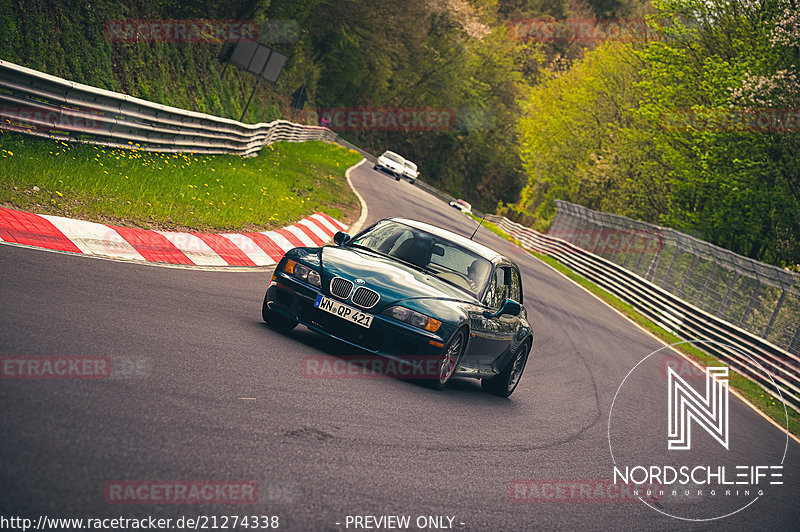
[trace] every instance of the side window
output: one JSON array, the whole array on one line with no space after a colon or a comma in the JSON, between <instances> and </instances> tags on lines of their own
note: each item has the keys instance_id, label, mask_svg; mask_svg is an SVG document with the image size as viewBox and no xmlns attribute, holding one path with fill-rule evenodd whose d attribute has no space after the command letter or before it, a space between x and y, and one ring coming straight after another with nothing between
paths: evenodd
<instances>
[{"instance_id":1,"label":"side window","mask_svg":"<svg viewBox=\"0 0 800 532\"><path fill-rule=\"evenodd\" d=\"M513 267L509 267L507 268L503 268L507 270L507 278L510 282L509 289L509 298L515 300L521 304L523 303L522 298L523 297L522 293L520 277L519 271Z\"/></svg>"},{"instance_id":2,"label":"side window","mask_svg":"<svg viewBox=\"0 0 800 532\"><path fill-rule=\"evenodd\" d=\"M489 308L498 309L501 305L503 300L508 297L507 274L506 270L501 267L496 268L485 297L485 303Z\"/></svg>"}]
</instances>

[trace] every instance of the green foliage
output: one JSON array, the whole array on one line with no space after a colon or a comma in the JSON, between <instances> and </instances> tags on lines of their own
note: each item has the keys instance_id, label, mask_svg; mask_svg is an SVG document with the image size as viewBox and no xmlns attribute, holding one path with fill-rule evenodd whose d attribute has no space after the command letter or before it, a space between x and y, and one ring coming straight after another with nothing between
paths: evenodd
<instances>
[{"instance_id":1,"label":"green foliage","mask_svg":"<svg viewBox=\"0 0 800 532\"><path fill-rule=\"evenodd\" d=\"M790 82L796 79L797 44L776 44L772 36L779 6L788 0L765 0L747 7L718 0L673 0L656 3L658 14L653 20L664 38L653 42L633 44L606 43L588 54L565 73L553 72L544 83L532 89L522 124L522 158L530 179L514 209L536 216L540 229L548 225L554 214L553 199L560 198L598 209L671 226L750 257L780 265L800 263L800 182L797 157L800 142L797 127L770 129L743 125L734 120L755 115L771 117L799 106L800 98Z\"/></svg>"},{"instance_id":2,"label":"green foliage","mask_svg":"<svg viewBox=\"0 0 800 532\"><path fill-rule=\"evenodd\" d=\"M130 3L119 0L97 0L90 4L80 0L0 0L3 6L0 33L0 58L73 80L178 107L239 119L256 77L233 67L225 69L218 59L220 43L111 42L103 31L107 21L182 19L243 19L294 23L298 37L291 42L271 43L269 34L261 39L289 55L289 60L277 84L260 83L244 120L251 123L293 117L289 95L304 83L310 96L306 107L381 108L450 108L459 116L459 128L447 131L366 131L342 132L345 137L376 153L391 147L419 163L423 178L488 210L500 199L512 202L525 181L516 155L518 107L525 75L535 76L538 62L545 61L534 48L511 40L492 0L456 1L460 8L454 12L447 3L424 0L338 0L248 0L185 2L166 0Z\"/></svg>"}]
</instances>

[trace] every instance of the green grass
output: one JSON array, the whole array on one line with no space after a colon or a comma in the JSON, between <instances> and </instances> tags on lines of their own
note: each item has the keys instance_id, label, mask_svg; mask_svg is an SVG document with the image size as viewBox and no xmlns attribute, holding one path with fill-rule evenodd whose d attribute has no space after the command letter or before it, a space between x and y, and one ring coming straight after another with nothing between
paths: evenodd
<instances>
[{"instance_id":1,"label":"green grass","mask_svg":"<svg viewBox=\"0 0 800 532\"><path fill-rule=\"evenodd\" d=\"M576 273L552 257L528 250L533 255L585 288L605 302L625 315L633 321L668 344L674 344L685 340L663 329L635 310L632 306ZM782 427L786 427L786 415L788 411L788 427L790 432L796 436L800 436L800 413L790 407L784 408L783 404L760 386L742 375L731 370L729 385ZM724 364L716 358L690 344L680 344L673 348L703 365L713 364L717 365ZM506 234L494 224L484 220L483 226L505 239L522 247L521 242ZM477 221L477 217L470 215Z\"/></svg>"},{"instance_id":2,"label":"green grass","mask_svg":"<svg viewBox=\"0 0 800 532\"><path fill-rule=\"evenodd\" d=\"M325 142L279 143L262 149L257 156L180 154L152 153L137 149L115 149L36 138L14 133L0 132L0 205L32 212L59 215L106 223L166 230L233 231L263 230L288 225L316 211L322 211L340 220L349 221L358 215L359 203L344 179L344 171L362 158L356 152Z\"/></svg>"}]
</instances>

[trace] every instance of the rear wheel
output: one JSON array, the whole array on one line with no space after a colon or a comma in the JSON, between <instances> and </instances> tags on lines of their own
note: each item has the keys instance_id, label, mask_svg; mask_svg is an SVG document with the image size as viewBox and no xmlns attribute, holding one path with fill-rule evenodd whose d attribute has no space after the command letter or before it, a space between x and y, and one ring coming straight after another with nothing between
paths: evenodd
<instances>
[{"instance_id":1,"label":"rear wheel","mask_svg":"<svg viewBox=\"0 0 800 532\"><path fill-rule=\"evenodd\" d=\"M443 389L451 379L457 369L463 355L466 345L467 335L466 330L462 328L455 333L443 350L442 354L438 360L436 377L429 380L435 389Z\"/></svg>"},{"instance_id":2,"label":"rear wheel","mask_svg":"<svg viewBox=\"0 0 800 532\"><path fill-rule=\"evenodd\" d=\"M507 397L511 395L517 386L524 371L531 346L530 340L527 340L520 348L514 358L507 365L501 373L494 377L481 379L481 384L484 391L503 397Z\"/></svg>"},{"instance_id":3,"label":"rear wheel","mask_svg":"<svg viewBox=\"0 0 800 532\"><path fill-rule=\"evenodd\" d=\"M266 296L262 305L262 317L265 323L271 328L279 332L288 333L296 327L298 323L295 321L278 314L270 309L267 304L267 300Z\"/></svg>"}]
</instances>

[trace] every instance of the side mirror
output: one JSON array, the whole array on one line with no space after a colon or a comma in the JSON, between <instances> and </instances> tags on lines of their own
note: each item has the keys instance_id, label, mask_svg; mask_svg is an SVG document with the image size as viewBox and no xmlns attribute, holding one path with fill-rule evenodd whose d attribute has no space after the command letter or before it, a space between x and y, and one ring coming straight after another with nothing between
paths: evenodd
<instances>
[{"instance_id":1,"label":"side mirror","mask_svg":"<svg viewBox=\"0 0 800 532\"><path fill-rule=\"evenodd\" d=\"M499 310L495 314L489 311L485 311L482 313L485 318L496 318L506 314L513 316L518 316L521 312L521 304L511 299L505 299L502 304Z\"/></svg>"},{"instance_id":2,"label":"side mirror","mask_svg":"<svg viewBox=\"0 0 800 532\"><path fill-rule=\"evenodd\" d=\"M351 238L349 234L340 231L334 234L333 240L337 245L341 246L347 243Z\"/></svg>"}]
</instances>

